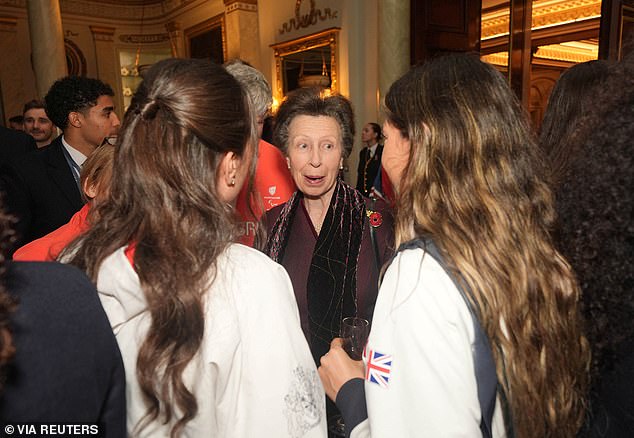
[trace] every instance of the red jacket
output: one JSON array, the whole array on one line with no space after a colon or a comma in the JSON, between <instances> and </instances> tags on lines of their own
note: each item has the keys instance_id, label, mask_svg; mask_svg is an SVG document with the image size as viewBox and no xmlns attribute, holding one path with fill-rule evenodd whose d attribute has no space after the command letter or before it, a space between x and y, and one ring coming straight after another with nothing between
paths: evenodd
<instances>
[{"instance_id":1,"label":"red jacket","mask_svg":"<svg viewBox=\"0 0 634 438\"><path fill-rule=\"evenodd\" d=\"M256 225L263 213L278 205L285 203L296 189L287 166L286 160L280 150L264 140L260 140L258 147L258 160L255 173L254 184L255 194L259 196L261 201L252 202L253 214L249 211L247 200L247 183L242 189L236 203L236 209L244 224L243 234L241 242L252 247Z\"/></svg>"},{"instance_id":2,"label":"red jacket","mask_svg":"<svg viewBox=\"0 0 634 438\"><path fill-rule=\"evenodd\" d=\"M13 260L20 261L51 261L55 260L61 251L71 242L82 233L88 229L88 225L86 220L89 209L89 204L85 204L80 210L71 217L70 221L52 232L23 246L16 251L13 256Z\"/></svg>"}]
</instances>

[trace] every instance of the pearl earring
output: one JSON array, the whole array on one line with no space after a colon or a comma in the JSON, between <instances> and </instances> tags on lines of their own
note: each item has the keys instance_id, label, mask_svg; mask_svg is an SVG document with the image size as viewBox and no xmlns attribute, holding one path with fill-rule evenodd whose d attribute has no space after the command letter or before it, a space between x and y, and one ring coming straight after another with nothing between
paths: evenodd
<instances>
[{"instance_id":1,"label":"pearl earring","mask_svg":"<svg viewBox=\"0 0 634 438\"><path fill-rule=\"evenodd\" d=\"M228 184L231 186L235 186L235 177L232 177L231 182Z\"/></svg>"}]
</instances>

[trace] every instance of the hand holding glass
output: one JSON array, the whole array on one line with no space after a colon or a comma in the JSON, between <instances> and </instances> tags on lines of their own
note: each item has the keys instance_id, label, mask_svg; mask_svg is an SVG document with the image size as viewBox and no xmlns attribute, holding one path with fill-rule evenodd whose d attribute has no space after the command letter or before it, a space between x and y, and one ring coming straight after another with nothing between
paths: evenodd
<instances>
[{"instance_id":1,"label":"hand holding glass","mask_svg":"<svg viewBox=\"0 0 634 438\"><path fill-rule=\"evenodd\" d=\"M343 340L343 348L352 360L361 360L362 358L363 351L367 342L369 333L369 322L365 319L357 317L347 317L342 320L340 331L340 335Z\"/></svg>"}]
</instances>

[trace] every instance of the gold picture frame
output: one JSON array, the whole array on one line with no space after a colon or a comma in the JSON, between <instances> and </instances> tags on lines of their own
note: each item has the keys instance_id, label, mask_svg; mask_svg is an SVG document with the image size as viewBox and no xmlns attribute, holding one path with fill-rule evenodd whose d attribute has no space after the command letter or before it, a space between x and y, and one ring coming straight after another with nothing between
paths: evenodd
<instances>
[{"instance_id":1,"label":"gold picture frame","mask_svg":"<svg viewBox=\"0 0 634 438\"><path fill-rule=\"evenodd\" d=\"M276 70L276 93L278 98L282 98L288 90L284 83L285 72L284 67L285 58L295 55L316 50L325 48L329 49L329 55L328 60L324 59L324 65L327 65L330 81L329 89L334 93L338 92L339 87L338 82L338 44L340 28L330 28L323 31L282 43L271 45L274 51Z\"/></svg>"}]
</instances>

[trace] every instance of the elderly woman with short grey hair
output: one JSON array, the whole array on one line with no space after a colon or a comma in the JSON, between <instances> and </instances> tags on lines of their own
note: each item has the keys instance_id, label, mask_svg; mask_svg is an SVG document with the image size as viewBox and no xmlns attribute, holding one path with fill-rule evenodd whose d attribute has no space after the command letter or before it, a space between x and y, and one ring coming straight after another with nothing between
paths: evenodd
<instances>
[{"instance_id":1,"label":"elderly woman with short grey hair","mask_svg":"<svg viewBox=\"0 0 634 438\"><path fill-rule=\"evenodd\" d=\"M316 362L328 351L330 341L338 336L341 320L346 317L357 316L370 320L376 299L380 266L391 256L393 243L392 218L385 203L364 198L360 192L346 184L341 177L344 159L351 151L354 139L354 120L352 107L348 99L340 95L325 96L319 89L299 89L290 94L280 107L276 116L274 140L282 149L294 181L298 189L286 203L268 211L266 217L269 235L265 251L272 259L282 264L289 273L298 303L302 327Z\"/></svg>"}]
</instances>

